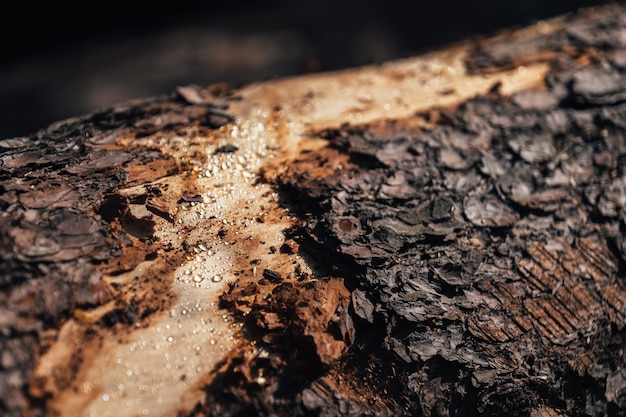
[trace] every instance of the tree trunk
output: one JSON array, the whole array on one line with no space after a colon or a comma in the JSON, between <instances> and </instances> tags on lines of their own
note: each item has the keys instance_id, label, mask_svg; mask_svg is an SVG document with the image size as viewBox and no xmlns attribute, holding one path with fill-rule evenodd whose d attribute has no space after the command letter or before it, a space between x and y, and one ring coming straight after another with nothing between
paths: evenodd
<instances>
[{"instance_id":1,"label":"tree trunk","mask_svg":"<svg viewBox=\"0 0 626 417\"><path fill-rule=\"evenodd\" d=\"M0 141L1 328L0 409L7 415L178 415L201 416L270 415L474 416L481 415L579 416L626 415L626 374L623 348L626 337L626 237L626 9L618 4L591 9L484 40L465 43L423 56L380 66L253 84L232 92L220 86L180 88L173 96L126 103L81 118L61 122L32 136Z\"/></svg>"}]
</instances>

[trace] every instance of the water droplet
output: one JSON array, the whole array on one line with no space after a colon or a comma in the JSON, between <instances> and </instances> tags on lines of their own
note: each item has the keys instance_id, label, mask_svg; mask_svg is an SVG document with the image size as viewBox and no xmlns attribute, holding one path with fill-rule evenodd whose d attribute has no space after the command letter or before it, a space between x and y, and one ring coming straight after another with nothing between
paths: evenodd
<instances>
[{"instance_id":1,"label":"water droplet","mask_svg":"<svg viewBox=\"0 0 626 417\"><path fill-rule=\"evenodd\" d=\"M197 275L194 275L192 279L194 281L192 282L198 283L202 281L203 279L204 278L200 275L196 274Z\"/></svg>"},{"instance_id":2,"label":"water droplet","mask_svg":"<svg viewBox=\"0 0 626 417\"><path fill-rule=\"evenodd\" d=\"M170 337L167 337L167 341L169 342L173 342L174 338L172 336L168 336Z\"/></svg>"},{"instance_id":3,"label":"water droplet","mask_svg":"<svg viewBox=\"0 0 626 417\"><path fill-rule=\"evenodd\" d=\"M212 281L215 282L219 282L223 280L221 279L223 279L221 275L215 275L214 277L213 275Z\"/></svg>"},{"instance_id":4,"label":"water droplet","mask_svg":"<svg viewBox=\"0 0 626 417\"><path fill-rule=\"evenodd\" d=\"M106 402L107 401L109 401L110 397L108 396L110 395L105 393L102 397L102 400Z\"/></svg>"}]
</instances>

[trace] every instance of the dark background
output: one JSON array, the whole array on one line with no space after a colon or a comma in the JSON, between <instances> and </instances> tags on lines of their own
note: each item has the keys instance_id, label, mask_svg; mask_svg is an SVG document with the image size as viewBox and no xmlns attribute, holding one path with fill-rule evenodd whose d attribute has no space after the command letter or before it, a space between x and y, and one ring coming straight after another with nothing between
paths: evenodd
<instances>
[{"instance_id":1,"label":"dark background","mask_svg":"<svg viewBox=\"0 0 626 417\"><path fill-rule=\"evenodd\" d=\"M31 134L50 123L74 116L79 116L124 100L170 93L178 85L226 82L235 87L250 82L311 72L335 70L403 58L441 47L449 43L492 33L504 28L525 25L584 7L608 3L597 0L554 0L474 1L444 0L428 2L328 0L276 1L173 1L165 3L127 0L102 2L26 2L5 4L0 25L0 138Z\"/></svg>"}]
</instances>

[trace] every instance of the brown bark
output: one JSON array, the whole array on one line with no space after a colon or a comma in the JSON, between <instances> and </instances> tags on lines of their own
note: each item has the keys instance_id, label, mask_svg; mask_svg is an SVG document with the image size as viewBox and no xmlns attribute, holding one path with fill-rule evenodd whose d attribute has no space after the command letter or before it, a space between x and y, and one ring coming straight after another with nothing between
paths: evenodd
<instances>
[{"instance_id":1,"label":"brown bark","mask_svg":"<svg viewBox=\"0 0 626 417\"><path fill-rule=\"evenodd\" d=\"M157 308L150 301L135 294L119 295L114 287L102 280L103 274L114 275L136 268L138 264L162 250L161 261L165 267L186 254L162 246L153 237L154 222L150 216L136 217L130 207L145 206L146 211L171 220L170 215L157 202L162 189L158 185L147 187L134 198L119 194L118 190L136 185L147 184L185 169L190 157L177 159L158 148L137 143L144 136L171 131L182 132L190 128L211 130L229 120L207 102L197 99L191 104L183 99L189 93L183 89L180 94L125 103L85 117L63 121L31 136L0 141L0 204L3 212L0 218L0 315L1 319L0 412L5 416L46 415L45 400L50 394L32 375L37 359L58 336L58 328L71 317L105 304L111 307L99 320L107 327L120 322L132 324L140 317L148 315ZM97 335L87 327L75 342L79 345ZM60 379L70 381L74 370L66 367ZM165 282L156 289L165 293L169 284ZM79 354L70 362L76 365L82 360ZM192 188L182 192L193 193Z\"/></svg>"},{"instance_id":2,"label":"brown bark","mask_svg":"<svg viewBox=\"0 0 626 417\"><path fill-rule=\"evenodd\" d=\"M222 415L211 410L213 402L230 404L227 415L251 408L262 415L396 415L455 416L484 415L622 415L626 413L623 345L625 341L626 289L624 284L626 191L623 185L626 153L626 88L625 43L619 39L626 26L624 9L608 8L593 14L567 20L560 30L541 36L504 36L477 45L466 61L471 72L487 73L545 60L551 68L542 88L505 96L497 89L453 107L430 109L411 118L312 132L328 142L320 152L303 154L275 177L271 171L265 177L282 190L285 202L306 224L295 233L301 246L322 254L338 270L351 294L349 327L336 335L351 344L348 353L335 361L318 365L301 363L293 356L284 364L266 364L276 381L264 390L236 374L242 364L230 365L231 377L207 388L206 415ZM285 358L284 341L269 341L266 348ZM255 314L245 322L258 333L264 331ZM237 288L223 298L230 306L240 296ZM428 127L415 129L416 120L426 120Z\"/></svg>"},{"instance_id":3,"label":"brown bark","mask_svg":"<svg viewBox=\"0 0 626 417\"><path fill-rule=\"evenodd\" d=\"M218 306L229 313L235 340L216 364L201 354L215 340L203 339L192 359L209 364L191 384L192 400L156 398L150 415L382 415L467 416L471 415L592 416L626 414L626 378L623 348L626 337L626 291L624 280L626 209L626 8L613 5L542 23L532 28L450 48L452 58L437 54L423 59L424 75L412 63L246 87L233 93L184 87L171 97L138 101L58 124L30 137L0 141L1 331L0 408L6 415L85 415L103 405L120 414L131 391L100 384L89 364L116 347L142 348L132 337L161 324L182 294L173 289L179 281L186 292L204 281L226 282ZM209 246L219 243L230 264L216 274ZM251 175L250 142L256 154L272 153ZM190 358L181 345L163 349L185 358L174 362L179 367ZM179 386L193 376L168 373L152 390L173 374ZM236 200L245 187L262 191ZM468 72L458 74L458 55ZM220 201L216 194L227 187L231 191ZM201 313L185 305L180 314ZM216 105L227 102L229 117ZM253 143L275 138L260 149ZM113 379L116 387L130 383Z\"/></svg>"}]
</instances>

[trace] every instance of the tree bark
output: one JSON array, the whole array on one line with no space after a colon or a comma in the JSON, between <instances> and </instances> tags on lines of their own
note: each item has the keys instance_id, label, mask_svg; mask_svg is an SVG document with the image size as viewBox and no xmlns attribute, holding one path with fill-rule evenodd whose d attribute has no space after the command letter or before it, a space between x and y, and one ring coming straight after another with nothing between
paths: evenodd
<instances>
[{"instance_id":1,"label":"tree bark","mask_svg":"<svg viewBox=\"0 0 626 417\"><path fill-rule=\"evenodd\" d=\"M93 410L119 411L143 401L151 415L227 416L246 415L472 416L477 415L576 416L626 415L626 377L623 347L626 340L626 237L626 8L617 4L588 10L418 58L378 67L255 84L233 91L186 87L169 97L126 104L78 119L62 122L30 137L0 141L2 279L0 408L8 415L86 415ZM128 357L108 353L117 346L143 346L126 340L161 327L175 310L200 316L200 310L176 310L176 281L185 283L184 292L209 279L223 283L213 315L227 312L233 340L212 363L206 356L214 339L200 339L194 360L207 364L186 390L185 402L137 396L98 380L87 350L131 363ZM217 275L208 254L213 243L231 262ZM189 344L164 347L172 354L187 358ZM176 376L179 386L192 378L188 372ZM231 187L229 198L218 200L219 190ZM263 156L253 163L246 146ZM112 377L116 387L129 383Z\"/></svg>"}]
</instances>

